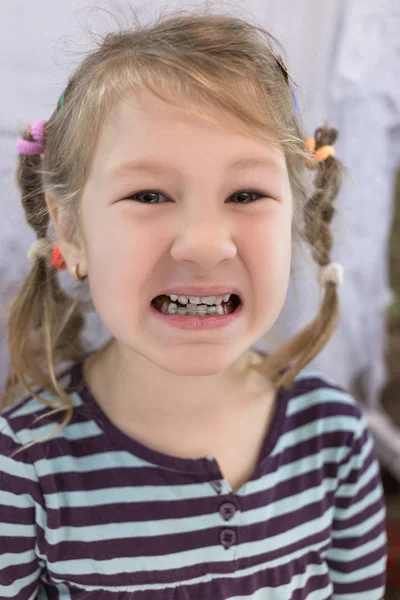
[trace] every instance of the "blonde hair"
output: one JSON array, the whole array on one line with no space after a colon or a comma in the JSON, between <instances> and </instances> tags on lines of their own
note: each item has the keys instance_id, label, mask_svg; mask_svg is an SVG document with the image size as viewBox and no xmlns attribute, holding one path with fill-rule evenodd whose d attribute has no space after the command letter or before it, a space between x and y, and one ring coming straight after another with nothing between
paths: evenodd
<instances>
[{"instance_id":1,"label":"blonde hair","mask_svg":"<svg viewBox=\"0 0 400 600\"><path fill-rule=\"evenodd\" d=\"M306 171L305 160L311 156L305 145L305 135L296 113L285 65L274 49L275 38L261 27L238 17L175 11L173 15L157 17L155 22L104 36L96 49L89 53L70 78L64 93L62 110L54 110L45 127L45 152L43 156L19 155L18 180L27 221L40 240L47 237L49 216L43 191L50 190L55 197L64 222L66 241L80 243L80 202L102 123L115 102L127 92L146 88L162 100L213 121L211 108L222 111L235 128L280 147L285 155L293 199L292 238L295 246L304 241L311 247L313 259L321 266L329 265L332 245L331 222L334 212L333 202L340 187L342 165L333 155L314 165L315 180L310 183L310 171ZM81 300L67 294L58 283L57 272L45 258L39 257L32 264L31 270L11 305L8 323L8 338L11 365L1 400L1 407L13 405L18 386L52 410L49 414L65 412L63 422L42 440L68 426L73 414L73 402L56 378L55 366L59 361L78 360L87 354L80 336L85 323ZM326 282L318 315L303 330L253 368L269 377L275 387L290 387L299 371L313 359L331 338L339 319L339 297L335 283ZM338 131L325 126L315 131L316 149L335 141ZM37 385L60 397L58 403L37 395L30 385ZM21 133L26 140L32 140L29 127Z\"/></svg>"}]
</instances>

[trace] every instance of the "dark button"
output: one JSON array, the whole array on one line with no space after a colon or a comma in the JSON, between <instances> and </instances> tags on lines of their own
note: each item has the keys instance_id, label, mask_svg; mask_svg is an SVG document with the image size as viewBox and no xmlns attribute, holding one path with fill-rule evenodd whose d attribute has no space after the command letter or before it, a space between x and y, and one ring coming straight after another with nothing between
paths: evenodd
<instances>
[{"instance_id":1,"label":"dark button","mask_svg":"<svg viewBox=\"0 0 400 600\"><path fill-rule=\"evenodd\" d=\"M233 545L236 541L236 532L232 529L224 529L223 531L222 529L220 536L220 540L222 544L225 548L226 549Z\"/></svg>"},{"instance_id":2,"label":"dark button","mask_svg":"<svg viewBox=\"0 0 400 600\"><path fill-rule=\"evenodd\" d=\"M221 515L226 521L231 519L234 515L236 511L236 506L231 502L227 501L222 503L219 508L219 511Z\"/></svg>"}]
</instances>

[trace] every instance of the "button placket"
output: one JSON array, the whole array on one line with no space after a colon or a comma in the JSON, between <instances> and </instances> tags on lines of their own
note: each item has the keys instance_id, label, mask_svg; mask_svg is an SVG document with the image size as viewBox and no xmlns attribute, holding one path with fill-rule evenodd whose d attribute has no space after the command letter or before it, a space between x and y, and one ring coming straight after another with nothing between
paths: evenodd
<instances>
[{"instance_id":1,"label":"button placket","mask_svg":"<svg viewBox=\"0 0 400 600\"><path fill-rule=\"evenodd\" d=\"M227 550L237 542L237 532L231 528L223 528L219 534L219 539L222 546ZM233 518L238 510L237 506L232 501L224 501L219 505L218 510L223 520L228 521ZM218 495L222 493L223 482L219 479L211 479L211 484ZM207 455L206 460L215 464L215 459Z\"/></svg>"},{"instance_id":2,"label":"button placket","mask_svg":"<svg viewBox=\"0 0 400 600\"><path fill-rule=\"evenodd\" d=\"M220 541L226 550L236 543L237 539L237 534L235 530L231 528L224 528L220 533ZM231 520L237 512L237 508L233 502L229 501L224 501L219 507L219 512L222 518L226 521Z\"/></svg>"}]
</instances>

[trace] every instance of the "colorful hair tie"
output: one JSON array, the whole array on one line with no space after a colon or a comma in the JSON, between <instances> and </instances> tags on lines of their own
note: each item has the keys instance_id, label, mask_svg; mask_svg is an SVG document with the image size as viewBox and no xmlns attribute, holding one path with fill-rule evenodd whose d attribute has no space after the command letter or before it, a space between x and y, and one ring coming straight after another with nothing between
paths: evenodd
<instances>
[{"instance_id":1,"label":"colorful hair tie","mask_svg":"<svg viewBox=\"0 0 400 600\"><path fill-rule=\"evenodd\" d=\"M65 95L64 97L65 91L66 90L64 90L61 95L58 102L57 109L57 114L59 114L64 106L65 100Z\"/></svg>"},{"instance_id":2,"label":"colorful hair tie","mask_svg":"<svg viewBox=\"0 0 400 600\"><path fill-rule=\"evenodd\" d=\"M61 253L60 247L57 245L51 246L51 244L47 238L40 238L35 240L29 249L27 255L30 260L34 261L41 257L47 260L50 260L50 264L57 270L63 270L67 268L67 265Z\"/></svg>"},{"instance_id":3,"label":"colorful hair tie","mask_svg":"<svg viewBox=\"0 0 400 600\"><path fill-rule=\"evenodd\" d=\"M44 129L46 124L46 120L33 122L30 128L30 132L32 137L33 137L34 141L27 140L20 137L18 138L16 146L19 153L25 155L40 155L44 153L45 149L44 133Z\"/></svg>"},{"instance_id":4,"label":"colorful hair tie","mask_svg":"<svg viewBox=\"0 0 400 600\"><path fill-rule=\"evenodd\" d=\"M58 245L54 245L52 249L52 256L50 264L57 270L63 270L67 268L66 262L65 262L61 253L61 251Z\"/></svg>"},{"instance_id":5,"label":"colorful hair tie","mask_svg":"<svg viewBox=\"0 0 400 600\"><path fill-rule=\"evenodd\" d=\"M291 85L290 86L290 82L289 81L289 85L294 103L296 111L300 121L301 121L301 117L299 108L297 100L294 92Z\"/></svg>"},{"instance_id":6,"label":"colorful hair tie","mask_svg":"<svg viewBox=\"0 0 400 600\"><path fill-rule=\"evenodd\" d=\"M305 159L305 163L307 167L311 169L315 166L315 162L322 162L326 160L330 156L334 156L335 150L332 145L325 145L321 147L315 151L316 141L314 137L306 137L305 144L310 153L312 154L313 160Z\"/></svg>"}]
</instances>

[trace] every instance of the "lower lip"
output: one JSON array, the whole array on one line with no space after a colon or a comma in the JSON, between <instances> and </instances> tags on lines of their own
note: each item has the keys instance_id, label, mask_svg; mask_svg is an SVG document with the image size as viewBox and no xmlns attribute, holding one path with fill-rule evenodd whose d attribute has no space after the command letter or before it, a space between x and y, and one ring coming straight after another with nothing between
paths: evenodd
<instances>
[{"instance_id":1,"label":"lower lip","mask_svg":"<svg viewBox=\"0 0 400 600\"><path fill-rule=\"evenodd\" d=\"M153 314L162 321L167 324L180 329L193 330L205 330L223 327L228 325L240 317L243 309L243 302L241 302L238 308L233 313L218 316L208 315L200 317L180 315L170 315L159 312L151 303L150 306Z\"/></svg>"}]
</instances>

